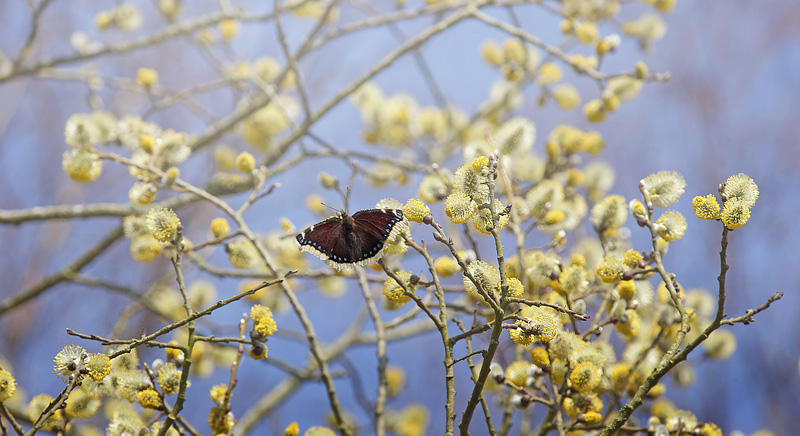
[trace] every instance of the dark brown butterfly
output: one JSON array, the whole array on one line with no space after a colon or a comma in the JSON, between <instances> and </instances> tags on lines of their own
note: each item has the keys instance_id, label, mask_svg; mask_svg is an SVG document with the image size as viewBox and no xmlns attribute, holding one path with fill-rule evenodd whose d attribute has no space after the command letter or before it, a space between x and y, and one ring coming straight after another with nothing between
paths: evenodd
<instances>
[{"instance_id":1,"label":"dark brown butterfly","mask_svg":"<svg viewBox=\"0 0 800 436\"><path fill-rule=\"evenodd\" d=\"M296 236L296 241L300 249L310 253L323 260L330 266L338 270L356 265L363 265L374 262L382 257L386 241L394 238L408 225L401 209L368 209L356 212L351 216L344 212L340 212L335 216L322 221L307 228Z\"/></svg>"}]
</instances>

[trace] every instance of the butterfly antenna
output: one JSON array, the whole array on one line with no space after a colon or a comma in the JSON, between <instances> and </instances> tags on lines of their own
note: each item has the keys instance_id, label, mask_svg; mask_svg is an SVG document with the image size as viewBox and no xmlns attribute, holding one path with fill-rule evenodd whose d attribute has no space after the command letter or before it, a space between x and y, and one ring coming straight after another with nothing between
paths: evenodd
<instances>
[{"instance_id":1,"label":"butterfly antenna","mask_svg":"<svg viewBox=\"0 0 800 436\"><path fill-rule=\"evenodd\" d=\"M335 211L338 213L343 211L341 210L328 205L323 202L321 202L319 203L326 207Z\"/></svg>"}]
</instances>

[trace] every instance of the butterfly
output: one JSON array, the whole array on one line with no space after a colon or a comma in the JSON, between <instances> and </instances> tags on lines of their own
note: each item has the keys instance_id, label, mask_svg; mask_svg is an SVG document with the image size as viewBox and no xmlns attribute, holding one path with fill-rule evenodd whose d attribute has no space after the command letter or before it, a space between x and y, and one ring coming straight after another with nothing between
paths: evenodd
<instances>
[{"instance_id":1,"label":"butterfly","mask_svg":"<svg viewBox=\"0 0 800 436\"><path fill-rule=\"evenodd\" d=\"M408 225L401 209L367 209L356 212L351 216L344 212L338 212L337 216L329 218L307 228L296 236L296 243L301 251L309 252L320 259L325 261L330 267L339 270L357 265L363 265L374 262L382 257L386 242L398 236Z\"/></svg>"}]
</instances>

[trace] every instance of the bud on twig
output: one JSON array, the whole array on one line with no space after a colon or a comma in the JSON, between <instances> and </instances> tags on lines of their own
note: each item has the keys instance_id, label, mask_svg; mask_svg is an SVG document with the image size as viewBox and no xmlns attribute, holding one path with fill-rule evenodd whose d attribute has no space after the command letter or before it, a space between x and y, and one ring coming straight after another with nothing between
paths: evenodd
<instances>
[{"instance_id":1,"label":"bud on twig","mask_svg":"<svg viewBox=\"0 0 800 436\"><path fill-rule=\"evenodd\" d=\"M624 271L623 273L622 280L624 281L628 281L632 280L633 276L633 274L629 271Z\"/></svg>"},{"instance_id":2,"label":"bud on twig","mask_svg":"<svg viewBox=\"0 0 800 436\"><path fill-rule=\"evenodd\" d=\"M530 396L526 395L515 394L512 398L512 402L515 407L519 409L525 409L531 404L531 400Z\"/></svg>"}]
</instances>

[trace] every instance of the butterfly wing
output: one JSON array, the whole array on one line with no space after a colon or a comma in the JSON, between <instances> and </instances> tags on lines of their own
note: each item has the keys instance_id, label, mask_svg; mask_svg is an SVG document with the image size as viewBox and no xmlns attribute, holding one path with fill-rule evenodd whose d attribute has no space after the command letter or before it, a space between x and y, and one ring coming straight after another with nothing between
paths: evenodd
<instances>
[{"instance_id":1,"label":"butterfly wing","mask_svg":"<svg viewBox=\"0 0 800 436\"><path fill-rule=\"evenodd\" d=\"M356 225L355 227L379 239L382 243L389 239L391 233L397 225L404 222L403 211L399 209L369 209L356 212L353 216Z\"/></svg>"},{"instance_id":2,"label":"butterfly wing","mask_svg":"<svg viewBox=\"0 0 800 436\"><path fill-rule=\"evenodd\" d=\"M307 228L296 236L296 242L300 250L310 253L322 260L327 261L333 254L334 247L343 237L342 219L339 217L332 217Z\"/></svg>"},{"instance_id":3,"label":"butterfly wing","mask_svg":"<svg viewBox=\"0 0 800 436\"><path fill-rule=\"evenodd\" d=\"M375 262L383 256L384 249L387 241L396 238L407 226L407 222L403 215L403 211L398 209L371 209L359 211L352 216L355 223L354 227L358 230L357 235L360 240L355 241L359 249L359 264L366 264Z\"/></svg>"}]
</instances>

